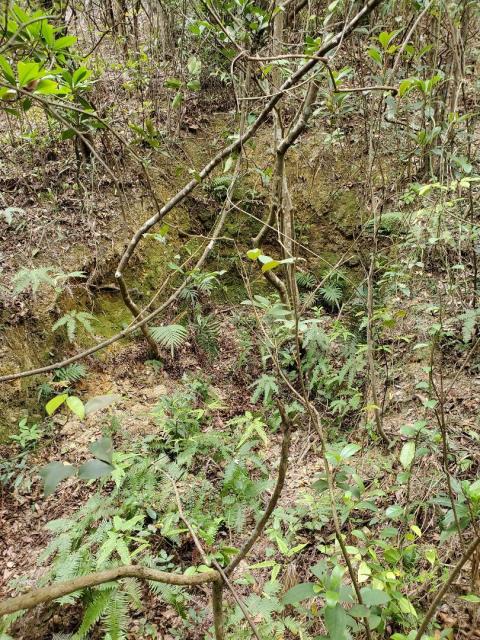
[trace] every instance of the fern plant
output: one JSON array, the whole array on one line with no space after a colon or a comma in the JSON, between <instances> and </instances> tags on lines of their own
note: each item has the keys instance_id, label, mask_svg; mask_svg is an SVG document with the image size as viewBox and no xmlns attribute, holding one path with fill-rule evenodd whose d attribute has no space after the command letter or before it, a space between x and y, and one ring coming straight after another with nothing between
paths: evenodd
<instances>
[{"instance_id":1,"label":"fern plant","mask_svg":"<svg viewBox=\"0 0 480 640\"><path fill-rule=\"evenodd\" d=\"M338 309L343 300L347 285L348 276L342 269L336 269L331 272L328 272L324 277L324 283L319 289L322 301L329 309Z\"/></svg>"},{"instance_id":2,"label":"fern plant","mask_svg":"<svg viewBox=\"0 0 480 640\"><path fill-rule=\"evenodd\" d=\"M295 276L296 278L297 284L299 288L303 288L308 290L314 288L317 282L316 276L310 272L296 272Z\"/></svg>"},{"instance_id":3,"label":"fern plant","mask_svg":"<svg viewBox=\"0 0 480 640\"><path fill-rule=\"evenodd\" d=\"M54 271L53 267L41 267L35 269L21 268L13 277L14 289L14 293L20 293L31 289L35 294L42 285L55 286L55 280L52 274Z\"/></svg>"},{"instance_id":4,"label":"fern plant","mask_svg":"<svg viewBox=\"0 0 480 640\"><path fill-rule=\"evenodd\" d=\"M263 404L266 405L269 403L273 396L280 392L274 376L266 374L262 374L251 386L255 388L251 398L252 403L256 403L263 395Z\"/></svg>"},{"instance_id":5,"label":"fern plant","mask_svg":"<svg viewBox=\"0 0 480 640\"><path fill-rule=\"evenodd\" d=\"M51 266L30 269L25 267L21 268L13 277L14 289L15 294L21 293L31 289L35 295L41 286L49 286L53 288L58 292L68 279L75 278L85 278L84 272L78 271L67 273L61 271L57 271Z\"/></svg>"},{"instance_id":6,"label":"fern plant","mask_svg":"<svg viewBox=\"0 0 480 640\"><path fill-rule=\"evenodd\" d=\"M225 200L228 190L233 182L234 176L230 174L223 174L215 177L205 186L205 190L210 193L219 201Z\"/></svg>"},{"instance_id":7,"label":"fern plant","mask_svg":"<svg viewBox=\"0 0 480 640\"><path fill-rule=\"evenodd\" d=\"M188 330L183 325L175 324L170 325L151 327L150 331L152 338L156 341L163 347L171 350L172 357L174 356L174 352L184 344L188 335Z\"/></svg>"},{"instance_id":8,"label":"fern plant","mask_svg":"<svg viewBox=\"0 0 480 640\"><path fill-rule=\"evenodd\" d=\"M87 374L87 370L86 366L81 363L76 362L61 368L57 369L54 374L54 381L63 381L69 384L75 383L84 378Z\"/></svg>"},{"instance_id":9,"label":"fern plant","mask_svg":"<svg viewBox=\"0 0 480 640\"><path fill-rule=\"evenodd\" d=\"M480 309L469 309L468 311L458 316L458 320L462 320L462 338L465 344L471 341L477 329L477 325L480 314Z\"/></svg>"},{"instance_id":10,"label":"fern plant","mask_svg":"<svg viewBox=\"0 0 480 640\"><path fill-rule=\"evenodd\" d=\"M211 358L217 357L219 350L219 346L220 322L213 314L203 315L199 312L195 316L192 326L197 345Z\"/></svg>"},{"instance_id":11,"label":"fern plant","mask_svg":"<svg viewBox=\"0 0 480 640\"><path fill-rule=\"evenodd\" d=\"M209 272L205 272L197 269L190 272L188 281L180 295L180 299L187 301L193 306L197 305L198 300L201 295L208 297L212 294L215 288L220 285L219 277L225 273L225 270Z\"/></svg>"},{"instance_id":12,"label":"fern plant","mask_svg":"<svg viewBox=\"0 0 480 640\"><path fill-rule=\"evenodd\" d=\"M79 324L83 327L88 334L93 334L94 332L91 322L96 320L95 316L87 312L73 310L68 312L63 316L52 326L52 330L56 331L62 327L65 327L67 332L67 336L70 343L73 343L77 334Z\"/></svg>"}]
</instances>

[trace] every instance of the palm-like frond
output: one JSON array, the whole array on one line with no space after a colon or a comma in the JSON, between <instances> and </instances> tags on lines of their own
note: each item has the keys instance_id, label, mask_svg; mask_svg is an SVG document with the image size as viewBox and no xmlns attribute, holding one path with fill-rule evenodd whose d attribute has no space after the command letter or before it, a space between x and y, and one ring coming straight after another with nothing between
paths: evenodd
<instances>
[{"instance_id":1,"label":"palm-like frond","mask_svg":"<svg viewBox=\"0 0 480 640\"><path fill-rule=\"evenodd\" d=\"M173 357L174 350L179 348L186 340L188 333L187 329L183 326L178 324L174 324L170 325L160 326L150 328L150 332L153 339L159 343L162 347L169 348Z\"/></svg>"}]
</instances>

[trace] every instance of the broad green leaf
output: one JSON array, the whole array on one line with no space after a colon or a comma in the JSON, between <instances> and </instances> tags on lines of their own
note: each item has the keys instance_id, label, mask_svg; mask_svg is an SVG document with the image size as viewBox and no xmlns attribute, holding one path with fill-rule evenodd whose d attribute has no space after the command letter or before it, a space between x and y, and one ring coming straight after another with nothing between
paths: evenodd
<instances>
[{"instance_id":1,"label":"broad green leaf","mask_svg":"<svg viewBox=\"0 0 480 640\"><path fill-rule=\"evenodd\" d=\"M324 618L325 624L329 633L329 640L349 640L350 636L347 626L347 623L349 619L345 611L341 605L338 604L334 607L326 607L324 613Z\"/></svg>"},{"instance_id":2,"label":"broad green leaf","mask_svg":"<svg viewBox=\"0 0 480 640\"><path fill-rule=\"evenodd\" d=\"M380 66L382 66L382 55L380 51L376 48L374 47L370 47L367 51L368 55Z\"/></svg>"},{"instance_id":3,"label":"broad green leaf","mask_svg":"<svg viewBox=\"0 0 480 640\"><path fill-rule=\"evenodd\" d=\"M277 564L274 560L266 560L261 562L250 565L249 565L248 569L252 569L271 568Z\"/></svg>"},{"instance_id":4,"label":"broad green leaf","mask_svg":"<svg viewBox=\"0 0 480 640\"><path fill-rule=\"evenodd\" d=\"M417 612L412 604L406 597L401 597L397 602L400 608L400 609L403 613L410 614L417 618L418 616Z\"/></svg>"},{"instance_id":5,"label":"broad green leaf","mask_svg":"<svg viewBox=\"0 0 480 640\"><path fill-rule=\"evenodd\" d=\"M384 31L385 32L381 32L378 36L378 40L385 50L388 46L390 42L390 35L389 33Z\"/></svg>"},{"instance_id":6,"label":"broad green leaf","mask_svg":"<svg viewBox=\"0 0 480 640\"><path fill-rule=\"evenodd\" d=\"M190 74L193 75L197 76L200 74L201 70L202 64L199 58L193 56L191 57L190 57L187 64L187 68Z\"/></svg>"},{"instance_id":7,"label":"broad green leaf","mask_svg":"<svg viewBox=\"0 0 480 640\"><path fill-rule=\"evenodd\" d=\"M179 91L175 96L172 102L172 108L176 109L180 107L182 103L183 99L183 95L182 92Z\"/></svg>"},{"instance_id":8,"label":"broad green leaf","mask_svg":"<svg viewBox=\"0 0 480 640\"><path fill-rule=\"evenodd\" d=\"M33 80L39 79L41 76L39 69L39 64L35 62L29 62L19 61L17 65L19 87L24 87L30 83Z\"/></svg>"},{"instance_id":9,"label":"broad green leaf","mask_svg":"<svg viewBox=\"0 0 480 640\"><path fill-rule=\"evenodd\" d=\"M5 78L9 83L14 84L16 83L15 79L15 75L12 68L9 63L5 57L0 55L0 68L2 71Z\"/></svg>"},{"instance_id":10,"label":"broad green leaf","mask_svg":"<svg viewBox=\"0 0 480 640\"><path fill-rule=\"evenodd\" d=\"M263 263L262 269L261 267L262 272L267 272L277 267L281 264L280 262L276 260L270 259L269 261L264 264Z\"/></svg>"},{"instance_id":11,"label":"broad green leaf","mask_svg":"<svg viewBox=\"0 0 480 640\"><path fill-rule=\"evenodd\" d=\"M53 462L40 469L39 474L42 478L44 483L44 495L47 496L51 495L55 490L59 483L75 474L75 468L71 465L58 462Z\"/></svg>"},{"instance_id":12,"label":"broad green leaf","mask_svg":"<svg viewBox=\"0 0 480 640\"><path fill-rule=\"evenodd\" d=\"M398 92L400 97L404 96L414 85L414 84L411 79L406 78L408 79L405 79L400 82Z\"/></svg>"},{"instance_id":13,"label":"broad green leaf","mask_svg":"<svg viewBox=\"0 0 480 640\"><path fill-rule=\"evenodd\" d=\"M73 74L72 79L72 84L76 84L87 78L91 75L92 72L85 67L82 66L77 69Z\"/></svg>"},{"instance_id":14,"label":"broad green leaf","mask_svg":"<svg viewBox=\"0 0 480 640\"><path fill-rule=\"evenodd\" d=\"M67 35L55 40L54 45L54 49L57 51L63 49L65 49L71 46L76 43L77 39L75 36L71 35Z\"/></svg>"},{"instance_id":15,"label":"broad green leaf","mask_svg":"<svg viewBox=\"0 0 480 640\"><path fill-rule=\"evenodd\" d=\"M388 603L390 599L387 593L378 589L368 588L370 587L365 587L360 590L363 602L367 606L375 606L384 605Z\"/></svg>"},{"instance_id":16,"label":"broad green leaf","mask_svg":"<svg viewBox=\"0 0 480 640\"><path fill-rule=\"evenodd\" d=\"M286 592L282 599L283 604L287 605L290 604L295 604L304 600L315 596L314 583L301 583L296 585L290 589Z\"/></svg>"},{"instance_id":17,"label":"broad green leaf","mask_svg":"<svg viewBox=\"0 0 480 640\"><path fill-rule=\"evenodd\" d=\"M390 505L385 511L385 516L394 520L401 518L404 512L402 507L399 505Z\"/></svg>"},{"instance_id":18,"label":"broad green leaf","mask_svg":"<svg viewBox=\"0 0 480 640\"><path fill-rule=\"evenodd\" d=\"M59 88L57 83L50 79L42 79L38 84L34 92L34 93L38 93L44 95L52 95L58 93Z\"/></svg>"},{"instance_id":19,"label":"broad green leaf","mask_svg":"<svg viewBox=\"0 0 480 640\"><path fill-rule=\"evenodd\" d=\"M247 250L246 256L251 260L257 260L261 254L261 250L257 248L256 249L252 249L248 251Z\"/></svg>"},{"instance_id":20,"label":"broad green leaf","mask_svg":"<svg viewBox=\"0 0 480 640\"><path fill-rule=\"evenodd\" d=\"M478 603L480 603L480 597L474 594L468 594L464 596L460 596L460 599L464 600L464 601L477 604Z\"/></svg>"},{"instance_id":21,"label":"broad green leaf","mask_svg":"<svg viewBox=\"0 0 480 640\"><path fill-rule=\"evenodd\" d=\"M421 196L425 195L432 190L434 185L430 184L425 184L427 185L423 185L418 191L418 195Z\"/></svg>"},{"instance_id":22,"label":"broad green leaf","mask_svg":"<svg viewBox=\"0 0 480 640\"><path fill-rule=\"evenodd\" d=\"M107 437L103 437L90 444L89 448L93 455L98 459L102 461L110 464L112 463L113 449L113 444L111 438Z\"/></svg>"},{"instance_id":23,"label":"broad green leaf","mask_svg":"<svg viewBox=\"0 0 480 640\"><path fill-rule=\"evenodd\" d=\"M346 459L351 457L361 449L361 446L357 444L349 444L342 448L340 452L340 456L342 459Z\"/></svg>"},{"instance_id":24,"label":"broad green leaf","mask_svg":"<svg viewBox=\"0 0 480 640\"><path fill-rule=\"evenodd\" d=\"M359 563L358 572L358 582L360 583L368 581L368 580L372 573L370 567L363 561Z\"/></svg>"},{"instance_id":25,"label":"broad green leaf","mask_svg":"<svg viewBox=\"0 0 480 640\"><path fill-rule=\"evenodd\" d=\"M340 593L337 591L327 590L325 593L325 598L327 607L334 607L338 604L340 597Z\"/></svg>"},{"instance_id":26,"label":"broad green leaf","mask_svg":"<svg viewBox=\"0 0 480 640\"><path fill-rule=\"evenodd\" d=\"M180 79L174 78L170 78L166 80L165 79L164 86L167 88L178 89L182 86L182 82Z\"/></svg>"},{"instance_id":27,"label":"broad green leaf","mask_svg":"<svg viewBox=\"0 0 480 640\"><path fill-rule=\"evenodd\" d=\"M433 549L427 549L425 552L425 557L429 563L433 566L434 566L437 560L437 555L436 550L432 548Z\"/></svg>"},{"instance_id":28,"label":"broad green leaf","mask_svg":"<svg viewBox=\"0 0 480 640\"><path fill-rule=\"evenodd\" d=\"M187 88L192 91L199 91L201 87L200 82L198 79L193 79L187 83Z\"/></svg>"},{"instance_id":29,"label":"broad green leaf","mask_svg":"<svg viewBox=\"0 0 480 640\"><path fill-rule=\"evenodd\" d=\"M403 445L400 455L400 461L404 469L409 469L414 458L416 445L414 440L410 440Z\"/></svg>"},{"instance_id":30,"label":"broad green leaf","mask_svg":"<svg viewBox=\"0 0 480 640\"><path fill-rule=\"evenodd\" d=\"M366 617L369 615L369 608L363 605L356 604L356 605L349 609L349 614L357 618L361 618Z\"/></svg>"},{"instance_id":31,"label":"broad green leaf","mask_svg":"<svg viewBox=\"0 0 480 640\"><path fill-rule=\"evenodd\" d=\"M50 416L68 399L68 394L61 394L53 398L46 404L45 408L48 415Z\"/></svg>"},{"instance_id":32,"label":"broad green leaf","mask_svg":"<svg viewBox=\"0 0 480 640\"><path fill-rule=\"evenodd\" d=\"M113 471L114 467L107 463L97 459L93 459L86 462L80 466L78 474L80 478L85 480L96 479L109 474Z\"/></svg>"},{"instance_id":33,"label":"broad green leaf","mask_svg":"<svg viewBox=\"0 0 480 640\"><path fill-rule=\"evenodd\" d=\"M74 396L70 396L66 398L66 403L69 408L75 415L81 419L85 418L85 408L83 402L78 397Z\"/></svg>"},{"instance_id":34,"label":"broad green leaf","mask_svg":"<svg viewBox=\"0 0 480 640\"><path fill-rule=\"evenodd\" d=\"M121 400L121 396L113 394L114 395L103 395L94 397L89 399L85 404L85 415L89 415L95 412L102 410L107 407L116 402Z\"/></svg>"},{"instance_id":35,"label":"broad green leaf","mask_svg":"<svg viewBox=\"0 0 480 640\"><path fill-rule=\"evenodd\" d=\"M480 479L475 481L475 482L471 484L468 490L469 495L472 500L480 500Z\"/></svg>"}]
</instances>

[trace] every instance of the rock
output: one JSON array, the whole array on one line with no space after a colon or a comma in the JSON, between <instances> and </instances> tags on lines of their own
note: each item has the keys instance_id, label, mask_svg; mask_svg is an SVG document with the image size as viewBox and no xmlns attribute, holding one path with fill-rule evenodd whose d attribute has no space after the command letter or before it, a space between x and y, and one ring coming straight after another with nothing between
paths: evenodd
<instances>
[{"instance_id":1,"label":"rock","mask_svg":"<svg viewBox=\"0 0 480 640\"><path fill-rule=\"evenodd\" d=\"M156 400L162 396L167 395L168 391L165 385L160 384L153 387L144 391L144 395L147 399L152 400Z\"/></svg>"}]
</instances>

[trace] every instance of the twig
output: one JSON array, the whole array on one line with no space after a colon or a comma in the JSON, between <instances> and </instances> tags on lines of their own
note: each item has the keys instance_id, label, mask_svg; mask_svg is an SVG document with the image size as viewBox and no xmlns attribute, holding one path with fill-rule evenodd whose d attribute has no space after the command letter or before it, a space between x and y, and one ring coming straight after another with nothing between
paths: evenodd
<instances>
[{"instance_id":1,"label":"twig","mask_svg":"<svg viewBox=\"0 0 480 640\"><path fill-rule=\"evenodd\" d=\"M464 565L475 552L480 545L480 536L477 536L467 548L447 580L437 593L430 606L426 614L414 639L415 640L421 640L422 637L435 613L440 602L460 573Z\"/></svg>"},{"instance_id":2,"label":"twig","mask_svg":"<svg viewBox=\"0 0 480 640\"><path fill-rule=\"evenodd\" d=\"M376 86L354 87L337 87L334 89L334 93L349 93L356 92L379 91L390 91L394 96L398 93L398 89L395 87L387 85L380 85Z\"/></svg>"}]
</instances>

